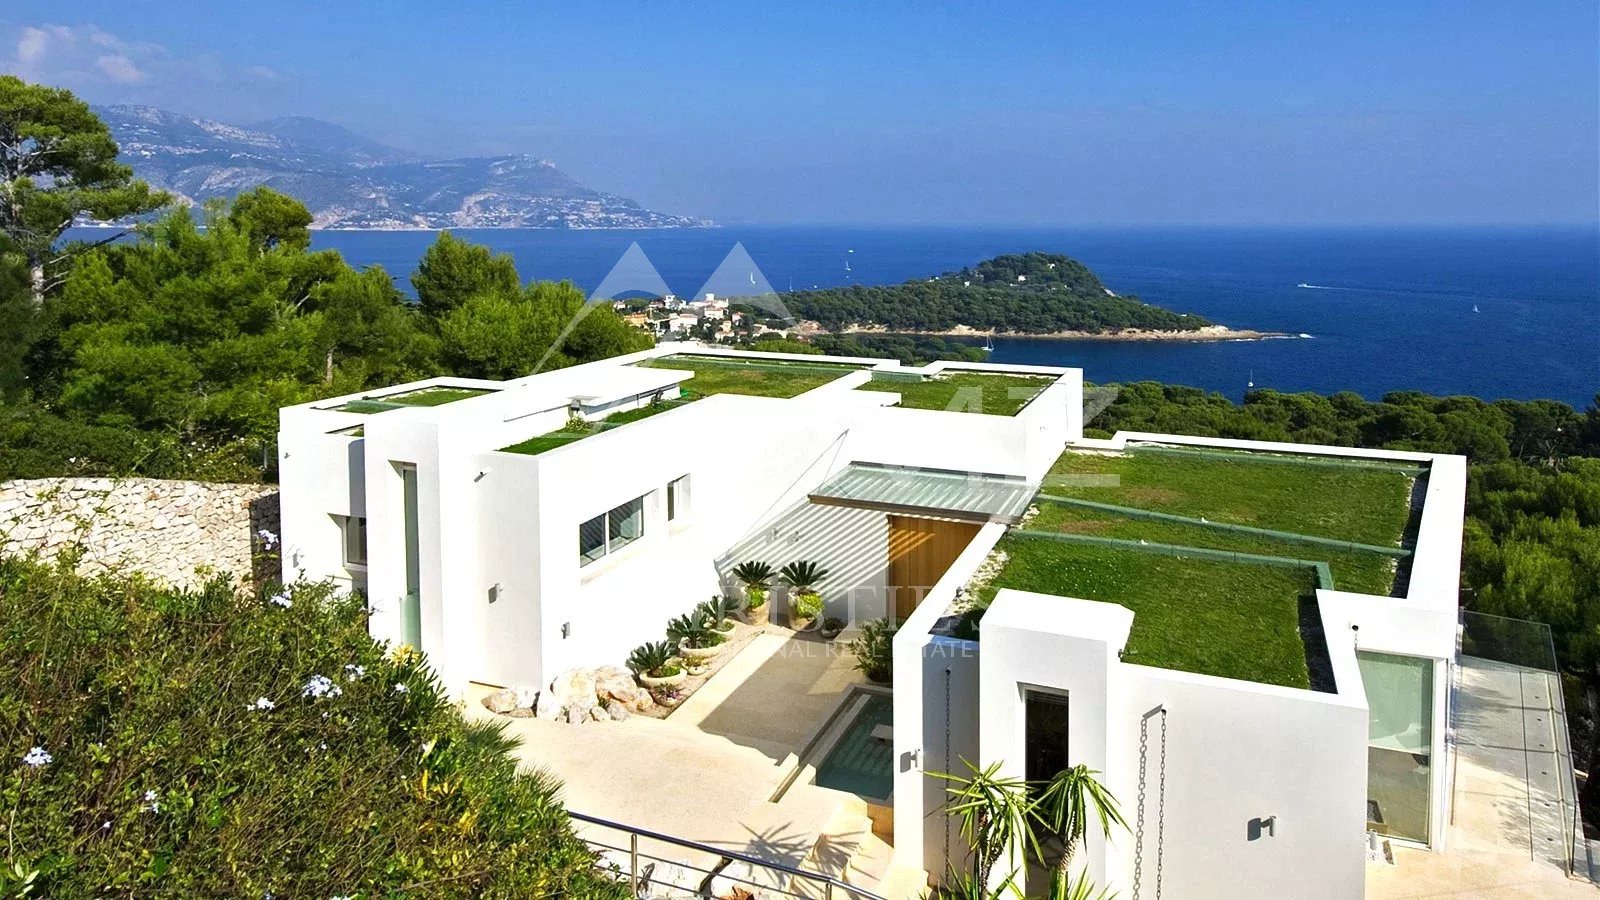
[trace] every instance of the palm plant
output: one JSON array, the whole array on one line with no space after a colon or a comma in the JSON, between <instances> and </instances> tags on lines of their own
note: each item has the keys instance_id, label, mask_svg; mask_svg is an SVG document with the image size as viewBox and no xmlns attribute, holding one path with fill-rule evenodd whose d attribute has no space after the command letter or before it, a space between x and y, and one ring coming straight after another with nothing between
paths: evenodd
<instances>
[{"instance_id":1,"label":"palm plant","mask_svg":"<svg viewBox=\"0 0 1600 900\"><path fill-rule=\"evenodd\" d=\"M970 775L928 773L949 782L947 812L959 820L961 835L973 849L973 872L949 874L946 879L948 896L980 900L1006 893L1023 896L1015 868L993 888L989 887L999 858L1015 849L1022 857L1030 856L1049 866L1044 843L1061 844L1061 857L1053 862L1048 896L1053 900L1104 900L1112 894L1095 886L1086 876L1073 878L1068 871L1077 845L1084 840L1090 821L1096 821L1103 836L1109 836L1113 827L1126 827L1113 795L1095 778L1100 773L1082 764L1062 771L1046 783L999 776L1000 761L982 769L963 759Z\"/></svg>"},{"instance_id":2,"label":"palm plant","mask_svg":"<svg viewBox=\"0 0 1600 900\"><path fill-rule=\"evenodd\" d=\"M671 677L678 671L675 648L668 641L658 641L644 644L632 651L627 661L627 667L636 673L655 678Z\"/></svg>"},{"instance_id":3,"label":"palm plant","mask_svg":"<svg viewBox=\"0 0 1600 900\"><path fill-rule=\"evenodd\" d=\"M783 567L779 575L780 579L798 594L815 593L814 586L827 576L827 571L821 568L817 563L810 561L796 561L788 564Z\"/></svg>"},{"instance_id":4,"label":"palm plant","mask_svg":"<svg viewBox=\"0 0 1600 900\"><path fill-rule=\"evenodd\" d=\"M1037 851L1028 784L1025 780L998 774L1002 764L997 761L982 769L963 758L970 775L929 772L932 776L949 782L946 813L958 819L960 834L973 849L973 870L969 878L959 878L956 883L976 892L978 898L990 896L987 892L995 866L1003 855L1019 843L1024 852ZM1016 892L1016 873L1014 869L1005 877L1004 884Z\"/></svg>"},{"instance_id":5,"label":"palm plant","mask_svg":"<svg viewBox=\"0 0 1600 900\"><path fill-rule=\"evenodd\" d=\"M757 609L765 603L770 583L776 573L769 564L759 561L749 561L738 564L732 571L733 576L740 581L745 590L747 609Z\"/></svg>"},{"instance_id":6,"label":"palm plant","mask_svg":"<svg viewBox=\"0 0 1600 900\"><path fill-rule=\"evenodd\" d=\"M1033 817L1052 842L1059 843L1061 854L1055 865L1052 876L1052 896L1067 896L1072 886L1068 871L1076 848L1085 838L1091 818L1098 823L1098 829L1103 837L1109 837L1113 826L1127 827L1114 796L1097 778L1100 773L1082 764L1060 771L1043 786L1032 808Z\"/></svg>"},{"instance_id":7,"label":"palm plant","mask_svg":"<svg viewBox=\"0 0 1600 900\"><path fill-rule=\"evenodd\" d=\"M698 607L689 613L677 617L669 621L666 633L670 642L689 648L705 648L714 646L722 641L722 636L716 633L713 627L713 620Z\"/></svg>"},{"instance_id":8,"label":"palm plant","mask_svg":"<svg viewBox=\"0 0 1600 900\"><path fill-rule=\"evenodd\" d=\"M693 614L709 623L711 630L725 634L731 634L734 624L732 616L739 611L740 604L718 595L717 595L695 607Z\"/></svg>"}]
</instances>

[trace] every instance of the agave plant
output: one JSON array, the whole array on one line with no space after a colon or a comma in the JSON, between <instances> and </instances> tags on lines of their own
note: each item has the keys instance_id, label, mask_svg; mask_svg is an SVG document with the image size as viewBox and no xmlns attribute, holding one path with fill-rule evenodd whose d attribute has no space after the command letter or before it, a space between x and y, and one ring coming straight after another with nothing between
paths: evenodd
<instances>
[{"instance_id":1,"label":"agave plant","mask_svg":"<svg viewBox=\"0 0 1600 900\"><path fill-rule=\"evenodd\" d=\"M657 641L644 644L633 650L627 661L628 668L636 673L656 678L663 678L676 674L678 667L676 661L676 651L672 644L667 641Z\"/></svg>"}]
</instances>

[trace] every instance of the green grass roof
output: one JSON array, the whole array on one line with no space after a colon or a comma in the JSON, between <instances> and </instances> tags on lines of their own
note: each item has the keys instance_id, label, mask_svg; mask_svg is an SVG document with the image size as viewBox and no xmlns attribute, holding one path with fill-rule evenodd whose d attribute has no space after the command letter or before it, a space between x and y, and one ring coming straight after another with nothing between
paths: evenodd
<instances>
[{"instance_id":1,"label":"green grass roof","mask_svg":"<svg viewBox=\"0 0 1600 900\"><path fill-rule=\"evenodd\" d=\"M953 372L917 381L887 379L870 381L856 388L862 390L896 393L901 395L899 406L909 408L1014 416L1054 380L1044 376L1011 375L998 373Z\"/></svg>"},{"instance_id":2,"label":"green grass roof","mask_svg":"<svg viewBox=\"0 0 1600 900\"><path fill-rule=\"evenodd\" d=\"M1062 542L1012 533L1005 536L997 547L1009 557L1001 571L979 594L979 603L986 604L1000 587L1114 603L1131 609L1135 616L1123 660L1130 663L1297 688L1310 688L1309 666L1298 626L1300 597L1314 589L1314 574L1307 568L1159 555L1131 549Z\"/></svg>"},{"instance_id":3,"label":"green grass roof","mask_svg":"<svg viewBox=\"0 0 1600 900\"><path fill-rule=\"evenodd\" d=\"M680 385L686 395L692 394L695 398L725 393L782 398L790 398L819 387L862 367L852 364L809 362L793 362L758 359L747 360L708 356L674 355L638 363L642 367L670 369L695 372L694 377Z\"/></svg>"},{"instance_id":4,"label":"green grass roof","mask_svg":"<svg viewBox=\"0 0 1600 900\"><path fill-rule=\"evenodd\" d=\"M434 407L491 393L492 389L455 388L450 387L430 387L398 394L363 398L347 402L332 410L365 414L374 414L407 407Z\"/></svg>"},{"instance_id":5,"label":"green grass roof","mask_svg":"<svg viewBox=\"0 0 1600 900\"><path fill-rule=\"evenodd\" d=\"M1117 603L1136 613L1124 659L1128 662L1292 687L1309 687L1308 650L1299 632L1299 610L1316 585L1314 563L1326 563L1337 589L1383 595L1391 592L1406 555L1400 547L1410 524L1414 467L1299 458L1292 455L1134 448L1121 454L1067 452L1056 462L1029 516L998 547L1009 556L999 575L978 592L980 607L1001 587ZM1279 558L1285 563L1215 557L1217 552ZM1047 495L1098 504L1093 508L1050 500ZM1095 539L1134 542L1135 546L1095 544ZM1278 534L1230 530L1227 526L1272 530ZM1074 540L1051 540L1050 534L1073 536ZM1148 512L1186 519L1150 518ZM1331 541L1367 546L1330 546Z\"/></svg>"}]
</instances>

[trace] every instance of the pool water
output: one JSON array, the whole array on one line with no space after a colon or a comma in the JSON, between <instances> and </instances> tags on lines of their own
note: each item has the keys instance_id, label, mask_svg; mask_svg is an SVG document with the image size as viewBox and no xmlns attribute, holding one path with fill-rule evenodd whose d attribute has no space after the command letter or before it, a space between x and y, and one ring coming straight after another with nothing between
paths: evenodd
<instances>
[{"instance_id":1,"label":"pool water","mask_svg":"<svg viewBox=\"0 0 1600 900\"><path fill-rule=\"evenodd\" d=\"M893 788L892 742L873 738L871 733L878 725L892 725L892 697L870 692L865 701L833 747L829 749L817 769L815 783L820 786L881 800L889 797Z\"/></svg>"}]
</instances>

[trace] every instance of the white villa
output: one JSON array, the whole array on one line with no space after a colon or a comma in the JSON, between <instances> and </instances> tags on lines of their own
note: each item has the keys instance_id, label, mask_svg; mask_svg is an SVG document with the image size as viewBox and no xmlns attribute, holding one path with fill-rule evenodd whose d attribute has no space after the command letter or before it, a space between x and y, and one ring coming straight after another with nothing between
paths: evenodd
<instances>
[{"instance_id":1,"label":"white villa","mask_svg":"<svg viewBox=\"0 0 1600 900\"><path fill-rule=\"evenodd\" d=\"M667 621L714 595L739 593L729 573L741 561L820 563L826 616L849 622L840 647L864 621L895 618L892 694L861 679L784 712L795 719L823 709L786 754L752 740L773 759L774 804L791 782L865 807L896 868L922 884L967 865L968 850L940 810L948 783L928 775L999 762L1004 773L1038 780L1069 764L1088 763L1117 797L1129 827L1106 840L1093 833L1078 858L1089 876L1126 898L1361 897L1372 888L1371 859L1446 850L1452 816L1452 697L1460 677L1457 598L1466 474L1463 457L1131 433L1086 439L1081 369L940 362L917 369L877 359L747 353L679 345L503 382L442 378L282 409L279 441L284 577L337 580L368 595L375 637L421 648L450 690L466 697L480 685L542 687L570 668L620 665L637 645L660 639ZM762 639L807 645L818 638L789 633L779 589ZM1221 489L1236 484L1288 484L1245 509ZM738 688L713 689L740 669L737 657L702 690L738 703ZM632 722L570 727L590 741Z\"/></svg>"}]
</instances>

